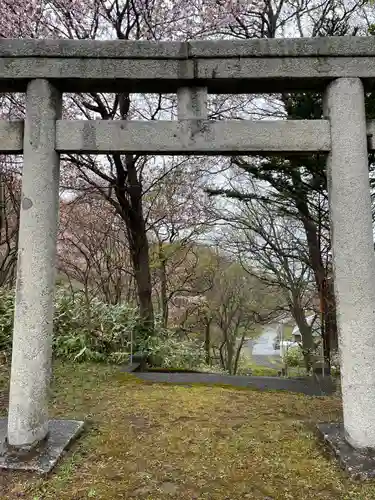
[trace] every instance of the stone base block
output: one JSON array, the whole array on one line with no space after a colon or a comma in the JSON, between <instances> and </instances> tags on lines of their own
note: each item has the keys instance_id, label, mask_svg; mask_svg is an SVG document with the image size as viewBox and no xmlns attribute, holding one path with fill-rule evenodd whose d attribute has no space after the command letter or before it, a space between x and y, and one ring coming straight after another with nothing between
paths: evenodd
<instances>
[{"instance_id":1,"label":"stone base block","mask_svg":"<svg viewBox=\"0 0 375 500\"><path fill-rule=\"evenodd\" d=\"M337 459L340 465L352 479L365 480L375 478L375 450L369 449L360 450L354 448L346 441L345 437L344 426L340 423L322 423L317 426L319 432L325 443L330 451Z\"/></svg>"},{"instance_id":2,"label":"stone base block","mask_svg":"<svg viewBox=\"0 0 375 500\"><path fill-rule=\"evenodd\" d=\"M30 471L45 474L51 471L61 456L63 452L71 443L83 430L85 422L68 420L51 420L49 423L49 434L47 439L29 452L24 454L16 453L8 447L5 442L7 431L7 419L0 419L0 469L7 470Z\"/></svg>"}]
</instances>

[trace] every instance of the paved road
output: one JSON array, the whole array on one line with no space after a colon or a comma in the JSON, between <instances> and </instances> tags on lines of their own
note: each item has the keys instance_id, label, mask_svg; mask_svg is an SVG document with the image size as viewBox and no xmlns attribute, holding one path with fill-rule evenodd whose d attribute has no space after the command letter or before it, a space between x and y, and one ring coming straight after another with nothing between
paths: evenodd
<instances>
[{"instance_id":1,"label":"paved road","mask_svg":"<svg viewBox=\"0 0 375 500\"><path fill-rule=\"evenodd\" d=\"M256 339L247 341L244 345L243 349L247 350L255 364L269 368L279 368L282 366L282 362L280 354L280 350L274 350L273 344L277 333L276 325L266 325L261 335Z\"/></svg>"},{"instance_id":2,"label":"paved road","mask_svg":"<svg viewBox=\"0 0 375 500\"><path fill-rule=\"evenodd\" d=\"M143 380L155 383L164 383L190 385L196 383L210 385L228 385L236 387L246 387L263 391L267 390L286 391L296 393L300 393L311 396L323 396L332 394L335 390L334 386L327 377L319 383L313 379L292 379L277 377L236 376L216 374L198 373L181 373L133 372L135 376Z\"/></svg>"}]
</instances>

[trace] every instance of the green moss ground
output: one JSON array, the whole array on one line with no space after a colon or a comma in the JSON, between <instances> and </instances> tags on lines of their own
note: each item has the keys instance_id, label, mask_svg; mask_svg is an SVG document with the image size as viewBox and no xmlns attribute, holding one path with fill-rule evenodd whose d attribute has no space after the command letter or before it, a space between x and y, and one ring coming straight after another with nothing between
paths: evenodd
<instances>
[{"instance_id":1,"label":"green moss ground","mask_svg":"<svg viewBox=\"0 0 375 500\"><path fill-rule=\"evenodd\" d=\"M295 394L241 390L225 387L153 385L138 381L132 375L118 374L118 368L93 365L72 365L58 363L55 368L51 413L57 417L85 419L88 423L86 432L64 458L51 476L44 478L21 474L0 474L0 499L9 500L20 498L34 500L125 499L158 500L173 498L181 500L299 499L352 499L369 500L375 498L375 482L359 483L348 480L335 464L324 452L313 430L317 421L340 420L341 406L337 397L313 398ZM0 384L0 393L6 390L7 374L3 371ZM6 401L0 398L0 411L5 415Z\"/></svg>"}]
</instances>

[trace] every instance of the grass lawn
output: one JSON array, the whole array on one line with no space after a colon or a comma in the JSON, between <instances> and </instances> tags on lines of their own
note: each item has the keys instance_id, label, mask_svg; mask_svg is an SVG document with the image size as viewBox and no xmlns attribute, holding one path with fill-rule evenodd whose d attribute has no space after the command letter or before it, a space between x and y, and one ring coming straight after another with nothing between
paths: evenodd
<instances>
[{"instance_id":1,"label":"grass lawn","mask_svg":"<svg viewBox=\"0 0 375 500\"><path fill-rule=\"evenodd\" d=\"M248 366L253 376L278 376L278 374L281 369L278 365L275 365L275 368L266 367L258 365L255 363L249 363ZM271 359L269 363L272 363Z\"/></svg>"},{"instance_id":2,"label":"grass lawn","mask_svg":"<svg viewBox=\"0 0 375 500\"><path fill-rule=\"evenodd\" d=\"M261 392L223 387L154 385L139 381L132 376L118 373L118 368L93 365L71 365L58 363L55 367L55 375L51 413L57 417L86 419L88 429L49 478L39 478L22 474L0 474L0 499L9 500L23 498L29 500L129 499L152 500L165 500L172 498L184 500L302 499L375 499L375 483L356 483L348 480L331 459L325 455L314 433L314 426L317 421L338 420L341 414L340 401L334 398L314 398L285 393ZM2 373L0 395L6 388L6 374ZM0 410L5 416L6 402L0 396Z\"/></svg>"}]
</instances>

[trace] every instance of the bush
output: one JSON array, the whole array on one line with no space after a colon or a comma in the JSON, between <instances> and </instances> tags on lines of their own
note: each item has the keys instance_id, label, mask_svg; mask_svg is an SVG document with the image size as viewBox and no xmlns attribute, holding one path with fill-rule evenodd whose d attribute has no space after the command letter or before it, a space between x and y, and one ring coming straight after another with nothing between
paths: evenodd
<instances>
[{"instance_id":1,"label":"bush","mask_svg":"<svg viewBox=\"0 0 375 500\"><path fill-rule=\"evenodd\" d=\"M104 361L120 363L128 359L130 351L130 341L132 331L135 339L138 339L137 331L138 325L138 314L136 309L123 304L113 305L107 304L95 299L88 304L83 293L79 292L72 293L60 287L56 293L55 304L53 343L53 350L56 357L79 361ZM14 290L0 289L0 351L10 354L12 338L14 309ZM133 350L137 349L137 342L134 342Z\"/></svg>"},{"instance_id":2,"label":"bush","mask_svg":"<svg viewBox=\"0 0 375 500\"><path fill-rule=\"evenodd\" d=\"M289 367L299 367L304 365L304 359L302 351L300 347L291 347L284 353L283 358L283 362Z\"/></svg>"},{"instance_id":3,"label":"bush","mask_svg":"<svg viewBox=\"0 0 375 500\"><path fill-rule=\"evenodd\" d=\"M177 335L170 331L161 329L156 321L156 335L151 337L139 329L139 318L137 309L124 304L111 305L94 299L88 303L84 293L80 291L73 293L63 288L58 288L56 292L55 303L53 342L53 350L55 357L79 362L88 361L119 363L127 362L129 358L131 349L131 337L133 332L133 352L144 352L149 353L154 365L167 368L189 369L196 368L204 362L204 354L203 347L199 342L190 340L181 340ZM0 289L0 352L6 352L9 356L11 349L14 308L14 290Z\"/></svg>"},{"instance_id":4,"label":"bush","mask_svg":"<svg viewBox=\"0 0 375 500\"><path fill-rule=\"evenodd\" d=\"M159 329L158 334L141 341L138 346L141 351L149 353L150 359L153 366L158 366L164 368L189 369L197 368L204 363L204 354L203 344L195 340L182 340L176 333L166 330Z\"/></svg>"},{"instance_id":5,"label":"bush","mask_svg":"<svg viewBox=\"0 0 375 500\"><path fill-rule=\"evenodd\" d=\"M88 304L85 295L81 292L69 293L63 289L58 289L56 296L54 323L54 337L53 344L55 356L79 361L106 361L120 363L129 358L131 337L131 332L136 339L138 322L139 318L136 309L123 304L112 305L93 299ZM136 342L132 349L137 349Z\"/></svg>"},{"instance_id":6,"label":"bush","mask_svg":"<svg viewBox=\"0 0 375 500\"><path fill-rule=\"evenodd\" d=\"M240 354L237 367L237 371L236 374L239 375L250 375L252 374L253 366L252 358L248 354L244 348L242 348Z\"/></svg>"},{"instance_id":7,"label":"bush","mask_svg":"<svg viewBox=\"0 0 375 500\"><path fill-rule=\"evenodd\" d=\"M339 376L340 374L340 360L339 353L337 352L333 352L331 355L331 374L334 376Z\"/></svg>"},{"instance_id":8,"label":"bush","mask_svg":"<svg viewBox=\"0 0 375 500\"><path fill-rule=\"evenodd\" d=\"M11 351L12 334L13 328L14 304L14 292L8 289L0 288L0 351L9 355Z\"/></svg>"},{"instance_id":9,"label":"bush","mask_svg":"<svg viewBox=\"0 0 375 500\"><path fill-rule=\"evenodd\" d=\"M227 374L229 373L220 366L216 364L208 365L207 364L202 362L202 363L198 365L195 369L200 372L207 373L223 374Z\"/></svg>"}]
</instances>

